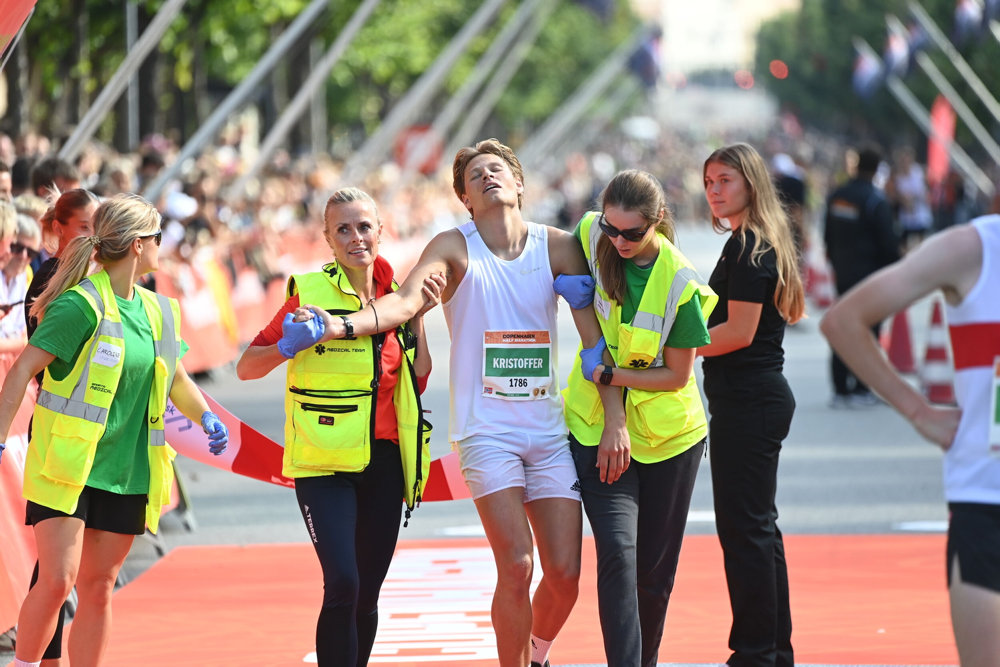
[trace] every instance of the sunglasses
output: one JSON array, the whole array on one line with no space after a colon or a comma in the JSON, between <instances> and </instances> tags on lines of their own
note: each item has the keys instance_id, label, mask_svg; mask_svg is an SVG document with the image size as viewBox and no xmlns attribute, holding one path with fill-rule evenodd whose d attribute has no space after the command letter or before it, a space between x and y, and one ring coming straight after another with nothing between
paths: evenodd
<instances>
[{"instance_id":1,"label":"sunglasses","mask_svg":"<svg viewBox=\"0 0 1000 667\"><path fill-rule=\"evenodd\" d=\"M10 250L12 254L18 254L24 252L26 253L29 260L33 260L39 255L39 251L31 248L19 242L12 242L10 245Z\"/></svg>"},{"instance_id":2,"label":"sunglasses","mask_svg":"<svg viewBox=\"0 0 1000 667\"><path fill-rule=\"evenodd\" d=\"M152 238L157 246L160 246L162 241L162 230L152 234L137 237L141 239Z\"/></svg>"},{"instance_id":3,"label":"sunglasses","mask_svg":"<svg viewBox=\"0 0 1000 667\"><path fill-rule=\"evenodd\" d=\"M640 242L647 232L654 223L650 223L641 229L627 229L621 230L613 226L607 222L606 218L603 213L598 222L599 227L604 234L611 238L616 238L620 235L626 240L630 242Z\"/></svg>"}]
</instances>

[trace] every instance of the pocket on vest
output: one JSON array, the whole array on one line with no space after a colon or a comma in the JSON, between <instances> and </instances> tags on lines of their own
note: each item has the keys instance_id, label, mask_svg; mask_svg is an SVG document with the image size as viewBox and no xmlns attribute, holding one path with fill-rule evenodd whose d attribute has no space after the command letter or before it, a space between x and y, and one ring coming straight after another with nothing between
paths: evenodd
<instances>
[{"instance_id":1,"label":"pocket on vest","mask_svg":"<svg viewBox=\"0 0 1000 667\"><path fill-rule=\"evenodd\" d=\"M361 471L367 466L370 455L370 418L371 402L370 392L366 395L340 399L322 398L313 398L309 400L294 399L292 409L292 425L291 462L298 468L340 471Z\"/></svg>"},{"instance_id":2,"label":"pocket on vest","mask_svg":"<svg viewBox=\"0 0 1000 667\"><path fill-rule=\"evenodd\" d=\"M52 423L49 442L41 472L43 476L52 481L72 486L80 487L84 486L92 468L97 443L104 429L104 425L78 419L69 420L57 418Z\"/></svg>"},{"instance_id":3,"label":"pocket on vest","mask_svg":"<svg viewBox=\"0 0 1000 667\"><path fill-rule=\"evenodd\" d=\"M650 446L654 447L667 442L682 432L687 424L688 417L684 400L678 392L666 391L649 391L629 388L627 413L630 429L647 442Z\"/></svg>"}]
</instances>

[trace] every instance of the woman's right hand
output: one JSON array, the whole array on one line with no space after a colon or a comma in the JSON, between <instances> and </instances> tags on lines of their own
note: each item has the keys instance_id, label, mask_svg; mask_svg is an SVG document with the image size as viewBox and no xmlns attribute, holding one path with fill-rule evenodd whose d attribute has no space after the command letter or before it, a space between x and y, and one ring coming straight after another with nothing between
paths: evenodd
<instances>
[{"instance_id":1,"label":"woman's right hand","mask_svg":"<svg viewBox=\"0 0 1000 667\"><path fill-rule=\"evenodd\" d=\"M447 279L443 273L434 273L425 278L421 291L424 298L424 303L414 317L418 318L440 303L445 288L447 284Z\"/></svg>"}]
</instances>

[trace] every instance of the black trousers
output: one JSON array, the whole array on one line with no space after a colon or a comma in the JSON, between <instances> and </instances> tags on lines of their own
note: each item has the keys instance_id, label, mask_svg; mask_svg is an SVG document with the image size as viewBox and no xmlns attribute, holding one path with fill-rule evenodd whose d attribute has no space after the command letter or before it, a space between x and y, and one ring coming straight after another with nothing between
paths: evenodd
<instances>
[{"instance_id":1,"label":"black trousers","mask_svg":"<svg viewBox=\"0 0 1000 667\"><path fill-rule=\"evenodd\" d=\"M729 646L732 652L727 664L737 667L762 666L790 667L794 665L787 570L782 535L777 525L778 512L775 504L778 462L782 441L788 433L795 405L791 391L781 372L734 373L728 369L705 368L704 385L710 412L709 445L717 532L721 543L733 617Z\"/></svg>"},{"instance_id":2,"label":"black trousers","mask_svg":"<svg viewBox=\"0 0 1000 667\"><path fill-rule=\"evenodd\" d=\"M377 605L381 586L387 573L398 537L404 485L399 446L391 441L377 440L372 447L371 460L365 471L296 479L296 497L323 571L324 595L316 632L316 649L319 667L359 667L367 664L374 641L378 622Z\"/></svg>"},{"instance_id":3,"label":"black trousers","mask_svg":"<svg viewBox=\"0 0 1000 667\"><path fill-rule=\"evenodd\" d=\"M690 503L699 464L704 452L704 440L678 455L660 462L646 464L633 460L623 475L611 485L601 482L596 464L597 446L582 446L571 434L571 449L581 485L583 503L594 534L597 553L597 582L600 619L608 667L656 667L670 594L672 590Z\"/></svg>"},{"instance_id":4,"label":"black trousers","mask_svg":"<svg viewBox=\"0 0 1000 667\"><path fill-rule=\"evenodd\" d=\"M845 396L853 393L857 394L869 392L869 388L851 371L837 354L831 350L831 375L834 387L834 390L837 395ZM880 337L881 323L877 323L871 329L876 339Z\"/></svg>"}]
</instances>

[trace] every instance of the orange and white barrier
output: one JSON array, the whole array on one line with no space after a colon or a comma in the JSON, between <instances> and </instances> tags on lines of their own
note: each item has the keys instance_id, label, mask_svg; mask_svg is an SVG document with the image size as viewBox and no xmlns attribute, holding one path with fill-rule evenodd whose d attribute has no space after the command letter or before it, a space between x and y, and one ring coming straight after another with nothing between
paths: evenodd
<instances>
[{"instance_id":1,"label":"orange and white barrier","mask_svg":"<svg viewBox=\"0 0 1000 667\"><path fill-rule=\"evenodd\" d=\"M954 372L951 360L950 347L950 342L944 320L940 301L936 299L933 304L931 321L927 336L927 342L924 363L920 374L924 392L930 402L940 404L955 404L955 397L953 385Z\"/></svg>"},{"instance_id":2,"label":"orange and white barrier","mask_svg":"<svg viewBox=\"0 0 1000 667\"><path fill-rule=\"evenodd\" d=\"M163 266L156 276L156 292L178 299L181 312L181 334L191 347L183 359L185 369L190 373L206 371L226 364L236 359L238 352L238 337L236 329L236 317L232 308L231 289L220 266L211 253L199 253L197 261L191 263L163 262Z\"/></svg>"},{"instance_id":3,"label":"orange and white barrier","mask_svg":"<svg viewBox=\"0 0 1000 667\"><path fill-rule=\"evenodd\" d=\"M916 367L912 347L912 342L907 311L903 310L895 314L892 320L886 349L889 360L893 367L900 373L915 373Z\"/></svg>"},{"instance_id":4,"label":"orange and white barrier","mask_svg":"<svg viewBox=\"0 0 1000 667\"><path fill-rule=\"evenodd\" d=\"M32 379L16 415L5 443L6 448L0 461L0 632L15 626L20 605L27 593L36 555L35 541L31 528L24 525L25 502L22 496L24 464L28 440L28 427L37 393L37 383ZM16 357L11 354L2 354L0 358L0 378L5 377Z\"/></svg>"}]
</instances>

